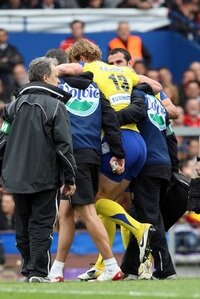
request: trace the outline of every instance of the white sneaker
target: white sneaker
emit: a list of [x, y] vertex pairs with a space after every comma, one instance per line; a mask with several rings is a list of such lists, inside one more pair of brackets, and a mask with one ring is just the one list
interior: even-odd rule
[[129, 274], [124, 274], [123, 279], [123, 280], [128, 281], [133, 280], [137, 280], [138, 278], [138, 276], [137, 275]]
[[150, 224], [143, 224], [147, 227], [146, 228], [139, 243], [139, 248], [140, 252], [139, 256], [141, 264], [142, 263], [144, 263], [147, 259], [150, 253], [150, 242], [152, 235], [155, 230], [153, 226]]
[[27, 279], [29, 280], [26, 282], [33, 283], [50, 283], [51, 282], [50, 278], [46, 277], [33, 276]]
[[86, 281], [96, 279], [101, 275], [103, 271], [98, 269], [94, 267], [91, 268], [84, 273], [79, 275], [77, 278], [83, 281]]
[[109, 269], [104, 270], [101, 275], [100, 274], [97, 278], [97, 281], [109, 281], [113, 280], [111, 281], [119, 280], [123, 279], [123, 274], [120, 268], [118, 268], [118, 269], [114, 271]]
[[139, 274], [138, 279], [141, 280], [150, 280], [152, 277], [153, 270], [153, 266], [150, 260], [148, 258], [145, 262], [140, 265], [139, 270]]

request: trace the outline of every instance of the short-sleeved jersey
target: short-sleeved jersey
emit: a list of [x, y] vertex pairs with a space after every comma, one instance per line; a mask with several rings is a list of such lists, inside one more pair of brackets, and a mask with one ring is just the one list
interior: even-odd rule
[[162, 91], [157, 94], [156, 93], [156, 98], [161, 101], [166, 100], [164, 99], [168, 99], [168, 97], [163, 90]]
[[[84, 71], [89, 71], [93, 73], [94, 77], [93, 79], [97, 84], [100, 90], [104, 93], [105, 97], [109, 100], [112, 107], [116, 112], [122, 109], [127, 107], [131, 102], [131, 93], [134, 86], [138, 84], [139, 80], [138, 76], [131, 68], [127, 67], [119, 67], [112, 65], [107, 64], [101, 61], [95, 61], [90, 63], [86, 63], [84, 67]], [[136, 124], [132, 123], [127, 125], [122, 126], [121, 128], [133, 130], [138, 131]]]

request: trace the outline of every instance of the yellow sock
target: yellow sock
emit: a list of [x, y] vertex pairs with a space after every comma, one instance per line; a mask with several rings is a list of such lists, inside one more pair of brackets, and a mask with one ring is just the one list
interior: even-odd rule
[[114, 222], [120, 225], [125, 227], [129, 230], [131, 231], [138, 241], [139, 242], [143, 234], [144, 230], [144, 225], [133, 218], [124, 210], [122, 206], [121, 206], [117, 203], [109, 199], [107, 199], [103, 198], [103, 199], [98, 200], [95, 205], [96, 205], [97, 214], [102, 215], [106, 217], [108, 217]]
[[121, 236], [124, 247], [126, 249], [129, 243], [130, 237], [130, 229], [129, 231], [126, 227], [120, 226]]
[[[110, 245], [112, 246], [114, 239], [116, 231], [116, 224], [108, 218], [105, 217], [101, 215], [99, 215], [99, 217], [104, 225], [106, 230], [108, 234], [109, 240]], [[100, 270], [103, 270], [105, 266], [101, 254], [99, 254], [98, 258], [95, 264], [95, 267]]]

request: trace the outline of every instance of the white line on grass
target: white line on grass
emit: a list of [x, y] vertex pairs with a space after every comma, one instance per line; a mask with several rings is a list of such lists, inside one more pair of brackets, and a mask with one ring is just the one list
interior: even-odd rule
[[0, 292], [11, 293], [28, 293], [33, 294], [31, 293], [50, 294], [55, 294], [59, 295], [60, 294], [69, 295], [73, 295], [86, 296], [84, 295], [91, 296], [99, 295], [104, 296], [118, 296], [116, 297], [128, 296], [133, 297], [131, 296], [138, 297], [146, 297], [153, 296], [151, 297], [171, 298], [181, 298], [179, 297], [193, 299], [200, 298], [200, 293], [195, 293], [187, 295], [178, 293], [170, 293], [150, 292], [144, 292], [132, 291], [122, 292], [102, 291], [96, 291], [98, 292], [81, 290], [82, 291], [76, 290], [69, 290], [65, 289], [61, 290], [59, 289], [49, 290], [51, 289], [45, 290], [37, 288], [32, 288], [32, 284], [30, 289], [13, 288], [9, 287], [8, 288], [2, 287], [0, 287]]

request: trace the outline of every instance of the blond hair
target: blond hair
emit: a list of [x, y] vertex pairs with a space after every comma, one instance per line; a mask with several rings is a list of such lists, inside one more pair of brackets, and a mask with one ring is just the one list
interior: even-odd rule
[[85, 39], [80, 39], [77, 41], [71, 46], [66, 50], [66, 52], [69, 58], [70, 62], [78, 62], [81, 60], [81, 56], [85, 58], [87, 61], [88, 62], [96, 61], [97, 60], [101, 60], [102, 56], [102, 53], [99, 47], [93, 43]]

